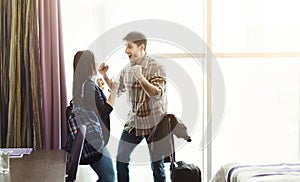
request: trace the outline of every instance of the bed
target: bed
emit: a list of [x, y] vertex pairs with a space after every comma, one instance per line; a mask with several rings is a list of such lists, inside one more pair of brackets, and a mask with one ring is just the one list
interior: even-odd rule
[[300, 163], [280, 163], [274, 164], [254, 165], [238, 164], [229, 164], [222, 166], [212, 178], [209, 182], [284, 182], [300, 182]]

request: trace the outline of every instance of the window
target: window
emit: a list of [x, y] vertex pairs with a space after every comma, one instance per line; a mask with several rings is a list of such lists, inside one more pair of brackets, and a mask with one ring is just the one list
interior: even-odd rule
[[[300, 54], [298, 43], [300, 39], [299, 33], [300, 25], [297, 21], [299, 1], [293, 0], [284, 1], [280, 0], [273, 1], [269, 0], [243, 0], [239, 1], [227, 0], [212, 1], [211, 15], [212, 19], [211, 45], [213, 51], [221, 67], [225, 82], [226, 92], [226, 110], [222, 126], [212, 144], [212, 175], [223, 165], [232, 162], [261, 163], [286, 162], [299, 160], [299, 83]], [[291, 138], [291, 142], [286, 141]]]

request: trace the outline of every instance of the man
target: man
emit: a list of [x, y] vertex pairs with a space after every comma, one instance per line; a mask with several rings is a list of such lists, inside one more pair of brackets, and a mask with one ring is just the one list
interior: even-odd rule
[[[153, 127], [160, 121], [162, 114], [166, 112], [166, 76], [163, 67], [150, 57], [146, 53], [147, 39], [141, 32], [130, 32], [123, 38], [126, 47], [125, 52], [128, 55], [130, 62], [120, 73], [119, 86], [119, 93], [124, 92], [126, 93], [126, 99], [129, 106], [130, 107], [126, 123], [119, 143], [117, 157], [117, 174], [119, 182], [129, 182], [129, 166], [130, 156], [135, 147], [144, 139], [146, 139], [151, 159], [151, 166], [153, 173], [154, 182], [165, 182], [166, 180], [164, 168], [163, 157], [153, 150], [149, 145], [151, 141], [148, 140], [149, 135]], [[104, 79], [109, 86], [111, 81], [107, 75], [108, 65], [102, 64], [99, 69], [100, 73], [102, 74]]]

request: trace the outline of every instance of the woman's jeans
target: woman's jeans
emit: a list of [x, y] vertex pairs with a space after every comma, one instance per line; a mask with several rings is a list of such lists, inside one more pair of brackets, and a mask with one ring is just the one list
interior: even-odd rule
[[[135, 133], [135, 129], [134, 129], [130, 132], [123, 130], [119, 143], [117, 157], [117, 162], [116, 166], [117, 168], [117, 172], [118, 182], [129, 182], [129, 167], [128, 169], [131, 154], [135, 148], [145, 137], [146, 141], [148, 136], [136, 136]], [[148, 147], [151, 159], [151, 167], [153, 172], [153, 176], [154, 182], [165, 182], [166, 180], [164, 167], [164, 163], [163, 156], [158, 157], [153, 154], [154, 152], [152, 151], [148, 141], [147, 140], [148, 146]]]
[[112, 162], [109, 151], [108, 150], [105, 146], [103, 149], [103, 154], [101, 158], [97, 161], [91, 164], [90, 165], [95, 172], [97, 173], [99, 180], [98, 178], [97, 182], [113, 182], [115, 181], [115, 177], [114, 170]]

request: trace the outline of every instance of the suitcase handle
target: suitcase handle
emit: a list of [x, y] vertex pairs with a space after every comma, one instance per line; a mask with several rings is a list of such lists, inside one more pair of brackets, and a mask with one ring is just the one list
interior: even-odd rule
[[170, 167], [172, 170], [175, 166], [175, 160], [176, 162], [175, 158], [175, 154], [174, 156], [175, 153], [174, 140], [172, 132], [172, 130], [170, 122], [170, 117], [168, 117], [168, 121], [169, 137], [169, 141], [171, 144], [171, 149], [170, 160], [171, 164]]

